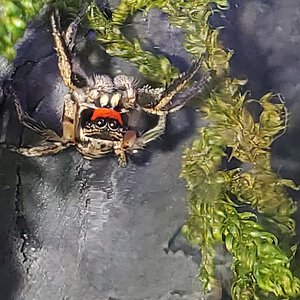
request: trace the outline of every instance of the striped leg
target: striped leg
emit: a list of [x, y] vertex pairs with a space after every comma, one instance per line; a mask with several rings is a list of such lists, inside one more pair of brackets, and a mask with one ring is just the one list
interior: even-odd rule
[[[170, 85], [164, 90], [160, 89], [152, 89], [147, 86], [139, 89], [139, 98], [145, 98], [152, 99], [150, 106], [141, 106], [142, 110], [151, 114], [162, 115], [166, 113], [171, 113], [176, 111], [182, 108], [186, 103], [189, 100], [196, 94], [201, 92], [206, 83], [209, 79], [209, 74], [204, 74], [200, 80], [197, 84], [197, 90], [194, 85], [190, 91], [188, 87], [186, 90], [184, 90], [187, 86], [188, 82], [192, 79], [199, 70], [203, 62], [204, 56], [201, 56], [201, 58], [193, 64], [192, 68], [187, 72], [183, 73]], [[182, 93], [181, 97], [178, 96]], [[186, 94], [186, 97], [183, 96]]]
[[63, 144], [58, 142], [54, 142], [56, 143], [53, 143], [41, 146], [30, 147], [26, 148], [24, 147], [18, 148], [14, 146], [10, 145], [8, 145], [0, 144], [0, 148], [5, 149], [21, 154], [25, 156], [33, 157], [34, 156], [42, 156], [55, 154], [69, 147], [71, 145], [69, 144]]
[[[69, 25], [67, 30], [65, 34], [64, 35], [65, 45], [66, 45], [69, 52], [70, 54], [73, 50], [75, 45], [75, 41], [78, 28], [79, 25], [82, 20], [82, 19], [87, 12], [89, 4], [90, 1], [87, 1], [83, 6], [81, 10], [73, 22]], [[61, 23], [59, 21], [59, 16], [56, 12], [57, 16], [57, 23]], [[57, 29], [60, 30], [60, 28]]]
[[142, 134], [142, 136], [137, 139], [137, 143], [136, 144], [137, 146], [141, 145], [145, 145], [155, 140], [165, 133], [166, 126], [166, 121], [167, 115], [165, 114], [161, 114], [163, 115], [159, 115], [159, 119], [157, 125], [153, 128], [149, 130]]
[[23, 110], [21, 106], [20, 102], [15, 92], [10, 86], [8, 93], [8, 96], [13, 102], [15, 106], [18, 119], [22, 125], [30, 129], [40, 135], [44, 140], [52, 142], [48, 144], [40, 146], [30, 147], [25, 148], [25, 147], [18, 148], [18, 147], [11, 145], [0, 144], [0, 148], [9, 150], [15, 152], [19, 153], [26, 156], [40, 156], [52, 154], [55, 154], [69, 147], [73, 143], [67, 143], [62, 140], [54, 130], [48, 129], [44, 126], [33, 119], [27, 114]]
[[[53, 36], [55, 45], [55, 49], [57, 53], [58, 59], [58, 67], [63, 80], [66, 86], [71, 90], [75, 90], [77, 89], [75, 85], [73, 84], [72, 79], [72, 69], [70, 55], [68, 47], [64, 38], [60, 30], [60, 25], [58, 12], [56, 10], [56, 15], [54, 14], [51, 15], [51, 19], [52, 31]], [[73, 41], [69, 33], [68, 39], [70, 39], [69, 43], [72, 44]]]
[[56, 142], [61, 142], [61, 137], [54, 131], [45, 127], [44, 125], [39, 123], [24, 112], [22, 108], [19, 100], [15, 92], [11, 89], [10, 88], [10, 93], [9, 95], [13, 102], [15, 106], [17, 115], [18, 118], [20, 123], [24, 126], [30, 129], [40, 135], [44, 140]]

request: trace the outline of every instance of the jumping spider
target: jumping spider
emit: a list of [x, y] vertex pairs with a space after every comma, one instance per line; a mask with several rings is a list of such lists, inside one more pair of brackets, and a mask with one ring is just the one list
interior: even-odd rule
[[[98, 158], [113, 151], [119, 158], [119, 164], [125, 166], [127, 159], [127, 155], [141, 149], [150, 142], [156, 139], [164, 133], [166, 125], [166, 119], [167, 115], [182, 108], [186, 102], [202, 90], [209, 77], [207, 73], [203, 75], [188, 88], [188, 83], [200, 69], [203, 58], [196, 61], [188, 72], [182, 74], [166, 88], [152, 88], [148, 85], [138, 88], [135, 78], [124, 75], [118, 75], [114, 78], [104, 75], [83, 76], [79, 85], [77, 75], [73, 70], [72, 57], [77, 29], [83, 15], [82, 12], [69, 26], [65, 33], [61, 31], [59, 15], [56, 11], [51, 16], [52, 33], [58, 58], [58, 67], [64, 83], [69, 89], [69, 93], [64, 98], [64, 110], [62, 118], [62, 136], [31, 118], [28, 114], [24, 113], [15, 92], [10, 93], [14, 101], [19, 121], [25, 126], [38, 133], [48, 144], [29, 148], [19, 148], [7, 147], [17, 152], [29, 156], [39, 156], [57, 153], [70, 146], [75, 146], [82, 155], [87, 158]], [[158, 121], [156, 126], [140, 135], [128, 126], [128, 119], [134, 109], [158, 116]]]

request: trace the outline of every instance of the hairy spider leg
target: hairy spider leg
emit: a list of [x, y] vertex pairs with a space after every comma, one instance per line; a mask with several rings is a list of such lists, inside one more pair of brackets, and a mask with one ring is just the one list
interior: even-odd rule
[[[86, 1], [81, 10], [75, 19], [71, 23], [68, 27], [68, 28], [64, 36], [65, 45], [66, 45], [70, 54], [73, 50], [75, 45], [75, 40], [78, 28], [79, 25], [87, 11], [90, 3], [90, 1]], [[57, 12], [58, 18], [57, 16], [57, 20], [59, 20], [59, 16]], [[58, 30], [61, 30], [59, 27]]]
[[165, 131], [167, 114], [172, 113], [181, 109], [190, 98], [196, 94], [201, 92], [205, 84], [209, 79], [209, 74], [205, 73], [197, 83], [192, 86], [191, 91], [187, 90], [186, 95], [181, 97], [179, 103], [173, 107], [169, 109], [166, 107], [178, 94], [187, 84], [194, 76], [198, 71], [202, 65], [204, 57], [203, 54], [200, 59], [194, 63], [191, 69], [187, 72], [180, 75], [167, 89], [163, 91], [160, 89], [150, 89], [147, 87], [141, 89], [141, 95], [150, 98], [159, 95], [157, 103], [153, 108], [148, 108], [141, 106], [141, 109], [151, 114], [155, 114], [159, 116], [158, 122], [156, 126], [142, 134], [130, 147], [131, 148], [127, 150], [132, 152], [132, 151], [143, 148], [147, 144], [152, 141], [160, 137]]
[[[145, 112], [152, 114], [161, 115], [166, 113], [170, 113], [181, 109], [190, 98], [183, 99], [183, 101], [170, 110], [166, 109], [166, 106], [171, 103], [172, 99], [181, 91], [185, 88], [187, 84], [195, 75], [201, 67], [204, 59], [204, 55], [202, 55], [199, 60], [195, 61], [189, 71], [180, 74], [178, 78], [169, 85], [165, 90], [160, 93], [160, 95], [153, 108], [141, 107]], [[205, 85], [204, 84], [209, 78], [208, 74], [202, 75], [201, 84]], [[144, 93], [147, 94], [147, 90], [145, 90]]]
[[30, 129], [38, 134], [46, 140], [49, 141], [57, 142], [61, 142], [61, 137], [54, 131], [45, 127], [43, 124], [39, 123], [28, 115], [28, 114], [24, 112], [21, 106], [21, 104], [17, 95], [15, 91], [11, 88], [10, 89], [8, 96], [13, 102], [15, 107], [18, 119], [21, 124], [26, 127]]
[[172, 101], [175, 100], [180, 100], [180, 104], [175, 105], [175, 106], [168, 110], [167, 109], [168, 113], [173, 113], [181, 109], [186, 103], [188, 101], [193, 97], [196, 95], [201, 93], [205, 89], [206, 85], [210, 78], [210, 73], [206, 73], [201, 76], [201, 79], [193, 83], [191, 87], [189, 87], [187, 91], [182, 92], [182, 95], [178, 94], [173, 97]]
[[70, 90], [75, 91], [77, 90], [77, 87], [73, 84], [72, 79], [72, 67], [70, 58], [70, 54], [68, 50], [68, 46], [66, 44], [65, 40], [62, 35], [60, 31], [60, 29], [59, 18], [52, 14], [51, 17], [52, 33], [54, 40], [55, 45], [55, 49], [57, 53], [58, 59], [58, 65], [60, 73], [65, 84]]
[[37, 133], [47, 141], [52, 142], [46, 145], [31, 147], [21, 147], [19, 148], [13, 145], [9, 145], [1, 144], [0, 147], [26, 156], [41, 156], [46, 155], [55, 154], [67, 148], [71, 145], [69, 142], [63, 142], [62, 140], [56, 132], [50, 129], [48, 129], [33, 119], [27, 114], [23, 110], [21, 106], [20, 102], [15, 92], [11, 87], [9, 91], [8, 96], [13, 102], [15, 106], [18, 119], [20, 123], [24, 126]]
[[6, 145], [0, 144], [0, 148], [7, 149], [14, 152], [21, 154], [25, 156], [31, 156], [29, 157], [35, 156], [39, 156], [50, 155], [58, 153], [63, 150], [69, 147], [71, 145], [67, 144], [63, 144], [58, 142], [56, 142], [49, 144], [40, 146], [28, 147], [20, 147], [20, 148], [10, 145]]
[[145, 132], [137, 139], [136, 146], [139, 147], [141, 146], [139, 145], [145, 145], [152, 141], [157, 139], [159, 137], [164, 134], [166, 126], [166, 124], [167, 114], [161, 114], [163, 115], [159, 115], [159, 117], [157, 125], [153, 128]]

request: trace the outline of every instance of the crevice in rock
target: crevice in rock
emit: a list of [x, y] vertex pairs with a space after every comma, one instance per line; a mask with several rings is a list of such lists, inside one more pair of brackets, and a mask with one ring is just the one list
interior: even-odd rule
[[20, 251], [23, 258], [22, 263], [25, 264], [27, 260], [27, 257], [25, 251], [26, 240], [28, 239], [28, 233], [27, 235], [28, 230], [25, 217], [23, 211], [24, 210], [22, 198], [22, 185], [20, 171], [20, 164], [18, 164], [16, 172], [17, 181], [16, 182], [15, 208], [16, 218], [15, 222], [16, 222], [17, 233], [18, 233], [21, 240], [22, 240], [20, 248]]
[[16, 175], [17, 179], [16, 182], [15, 205], [15, 211], [16, 219], [15, 217], [16, 232], [19, 239], [19, 245], [20, 256], [22, 260], [21, 262], [24, 268], [24, 270], [28, 275], [30, 266], [34, 257], [34, 253], [39, 247], [39, 243], [32, 233], [24, 212], [23, 193], [21, 175], [21, 166], [19, 162], [16, 171]]

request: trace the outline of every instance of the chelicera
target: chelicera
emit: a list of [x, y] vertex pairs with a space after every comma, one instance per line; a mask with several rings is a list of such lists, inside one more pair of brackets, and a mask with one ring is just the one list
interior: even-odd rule
[[[106, 75], [95, 74], [90, 76], [76, 74], [73, 69], [72, 60], [73, 51], [77, 29], [85, 10], [71, 23], [66, 32], [62, 32], [58, 12], [52, 13], [51, 18], [52, 32], [57, 55], [60, 74], [69, 92], [64, 98], [64, 110], [62, 118], [62, 136], [33, 119], [23, 111], [17, 96], [13, 90], [10, 94], [14, 102], [19, 120], [23, 125], [38, 133], [48, 143], [41, 146], [15, 148], [7, 147], [17, 152], [29, 156], [38, 156], [57, 153], [71, 146], [75, 146], [84, 157], [92, 159], [101, 157], [112, 152], [118, 156], [119, 165], [125, 166], [128, 155], [140, 149], [144, 148], [147, 144], [161, 136], [165, 132], [167, 114], [180, 110], [192, 97], [201, 92], [209, 78], [208, 74], [199, 75], [200, 79], [189, 85], [191, 80], [199, 70], [202, 64], [202, 58], [196, 61], [188, 72], [180, 74], [178, 78], [167, 87], [161, 88], [153, 88], [147, 85], [139, 87], [135, 78], [124, 75], [118, 75], [113, 78]], [[135, 110], [158, 116], [157, 125], [141, 134], [129, 128], [128, 123], [131, 113]]]

